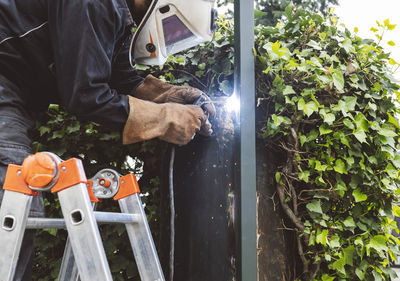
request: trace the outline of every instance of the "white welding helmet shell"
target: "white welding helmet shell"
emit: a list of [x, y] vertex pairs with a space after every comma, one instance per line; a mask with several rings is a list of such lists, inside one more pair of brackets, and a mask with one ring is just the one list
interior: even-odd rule
[[169, 56], [184, 50], [195, 46], [203, 42], [211, 40], [216, 26], [216, 22], [217, 13], [214, 7], [215, 0], [153, 0], [144, 17], [137, 29], [133, 37], [130, 47], [130, 61], [133, 67], [133, 58], [137, 63], [147, 65], [160, 65], [164, 64]]

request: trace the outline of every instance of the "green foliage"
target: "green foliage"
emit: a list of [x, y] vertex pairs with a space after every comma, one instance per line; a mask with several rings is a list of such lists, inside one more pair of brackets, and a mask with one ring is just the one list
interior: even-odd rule
[[[82, 159], [88, 179], [92, 177], [96, 172], [104, 168], [111, 168], [123, 174], [134, 173], [142, 178], [139, 183], [143, 194], [142, 201], [147, 204], [145, 208], [155, 241], [158, 242], [158, 232], [159, 180], [160, 156], [164, 153], [165, 145], [156, 141], [126, 146], [121, 146], [120, 133], [102, 127], [97, 124], [88, 122], [79, 122], [75, 117], [68, 114], [58, 105], [51, 105], [47, 113], [36, 117], [37, 121], [37, 129], [33, 134], [34, 142], [33, 146], [35, 151], [52, 151], [64, 159], [75, 157]], [[101, 226], [101, 232], [103, 241], [109, 261], [114, 280], [140, 280], [134, 262], [133, 254], [123, 225], [116, 226]], [[37, 231], [36, 248], [32, 280], [56, 280], [67, 236], [64, 230], [43, 229]], [[44, 193], [45, 212], [47, 217], [61, 217], [60, 206], [56, 195]], [[118, 203], [107, 200], [100, 204], [98, 210], [119, 211]]]
[[399, 87], [391, 77], [391, 65], [397, 66], [379, 44], [382, 39], [383, 32], [394, 28], [389, 21], [379, 23], [375, 31], [379, 42], [363, 40], [343, 27], [337, 26], [335, 17], [329, 15], [325, 17], [289, 7], [286, 11], [288, 20], [274, 28], [262, 26], [256, 27], [257, 96], [267, 104], [274, 104], [268, 108], [270, 116], [263, 132], [266, 143], [281, 154], [284, 161], [278, 165], [276, 172], [281, 176], [277, 186], [281, 204], [287, 206], [286, 213], [292, 224], [298, 231], [298, 251], [302, 272], [297, 278], [304, 280], [387, 280], [395, 275], [388, 264], [397, 258], [399, 251], [399, 240], [391, 234], [391, 230], [398, 230], [393, 218], [393, 209], [397, 215], [400, 209], [394, 204], [398, 203], [399, 167], [398, 156], [400, 127], [396, 117], [399, 113]]
[[[313, 12], [320, 12], [326, 14], [331, 7], [338, 4], [338, 0], [255, 0], [256, 11], [255, 14], [256, 21], [258, 24], [269, 25], [275, 25], [280, 19], [287, 18], [286, 11], [287, 7], [292, 3], [296, 8]], [[229, 3], [233, 3], [235, 0], [217, 0], [219, 6], [224, 6]]]
[[306, 0], [308, 1], [300, 0], [260, 0], [256, 1], [256, 5], [257, 9], [266, 13], [259, 20], [258, 18], [258, 23], [265, 25], [274, 25], [283, 18], [287, 18], [287, 8], [291, 3], [298, 9], [306, 10], [310, 12], [320, 12], [326, 14], [331, 6], [338, 4], [338, 0]]

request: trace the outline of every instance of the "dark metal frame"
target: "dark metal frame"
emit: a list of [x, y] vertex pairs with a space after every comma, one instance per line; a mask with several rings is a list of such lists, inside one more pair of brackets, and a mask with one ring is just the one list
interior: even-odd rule
[[257, 244], [256, 239], [257, 235], [256, 208], [256, 152], [255, 101], [255, 76], [253, 48], [254, 46], [254, 0], [234, 0], [235, 38], [235, 92], [240, 98], [241, 105], [240, 110], [240, 185], [239, 203], [240, 225], [239, 234], [240, 240], [238, 265], [239, 265], [238, 279], [242, 281], [257, 281]]

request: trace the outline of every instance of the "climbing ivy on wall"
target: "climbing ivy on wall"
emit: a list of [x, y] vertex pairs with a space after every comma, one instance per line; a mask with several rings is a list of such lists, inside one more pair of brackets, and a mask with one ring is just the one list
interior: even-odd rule
[[396, 27], [386, 20], [372, 29], [378, 40], [366, 40], [357, 36], [357, 29], [353, 32], [338, 24], [335, 15], [325, 17], [288, 7], [286, 11], [287, 21], [275, 27], [259, 26], [256, 30], [257, 95], [266, 103], [270, 103], [268, 121], [262, 133], [267, 146], [285, 157], [276, 167], [275, 176], [277, 197], [289, 222], [286, 226], [286, 230], [295, 232], [297, 239], [297, 253], [300, 266], [296, 275], [299, 280], [385, 280], [394, 275], [389, 263], [395, 260], [399, 251], [399, 240], [392, 234], [392, 230], [398, 231], [392, 215], [400, 215], [398, 208], [400, 155], [398, 155], [400, 126], [397, 119], [399, 112], [399, 87], [391, 77], [392, 71], [399, 66], [383, 49], [380, 44], [384, 44], [382, 34]]

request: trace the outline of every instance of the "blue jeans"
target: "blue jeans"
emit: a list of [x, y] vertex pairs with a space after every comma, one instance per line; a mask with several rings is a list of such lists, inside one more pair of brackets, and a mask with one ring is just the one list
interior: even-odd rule
[[[18, 90], [12, 84], [0, 79], [0, 188], [0, 205], [2, 200], [3, 194], [2, 186], [3, 186], [8, 164], [15, 164], [20, 165], [23, 161], [31, 152], [31, 141], [29, 137], [28, 132], [34, 124], [28, 112], [21, 104], [9, 102], [9, 98]], [[31, 280], [31, 272], [34, 253], [35, 230], [26, 230], [22, 244], [15, 276], [13, 281], [27, 281]], [[35, 196], [33, 199], [30, 214], [31, 217], [44, 217], [44, 212], [43, 201], [42, 196]]]

